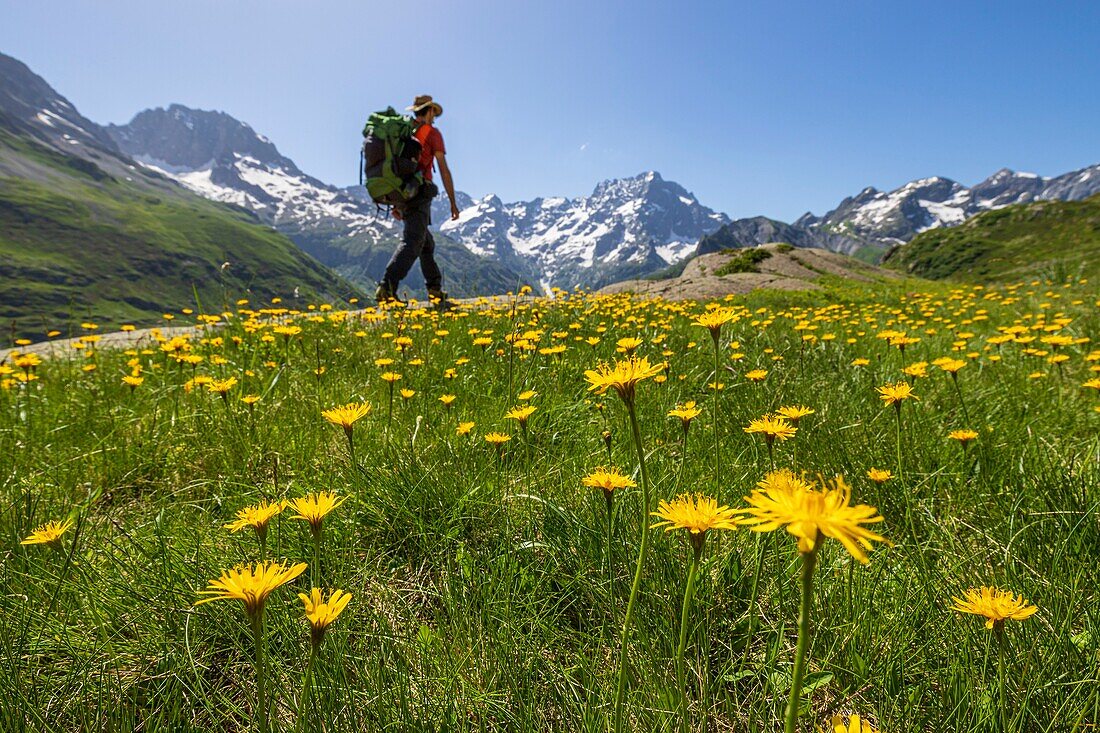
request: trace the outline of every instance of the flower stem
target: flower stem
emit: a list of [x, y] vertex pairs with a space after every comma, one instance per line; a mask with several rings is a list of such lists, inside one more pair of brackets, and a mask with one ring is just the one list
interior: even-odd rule
[[627, 651], [633, 613], [640, 585], [643, 568], [648, 549], [650, 494], [649, 480], [645, 460], [645, 456], [634, 404], [632, 400], [626, 400], [635, 446], [639, 458], [642, 487], [641, 518], [641, 538], [634, 577], [624, 619], [619, 662], [619, 672], [615, 699], [614, 720], [614, 732], [618, 733], [622, 732], [622, 715], [627, 669]]
[[319, 644], [313, 643], [311, 646], [311, 650], [304, 675], [302, 696], [299, 705], [295, 727], [295, 730], [301, 730], [304, 719], [308, 711], [308, 706], [311, 690], [313, 670]]
[[896, 446], [897, 472], [900, 479], [902, 476], [902, 435], [901, 412], [901, 402], [895, 404], [896, 424]]
[[802, 562], [802, 591], [800, 611], [798, 622], [798, 637], [790, 696], [786, 712], [784, 733], [796, 733], [805, 667], [805, 660], [810, 638], [810, 615], [812, 606], [813, 576], [817, 560], [817, 551], [822, 537], [818, 534], [818, 543], [814, 550], [801, 554]]
[[689, 572], [682, 605], [679, 640], [676, 652], [676, 674], [681, 706], [681, 730], [685, 733], [688, 729], [688, 720], [687, 697], [685, 681], [684, 658], [687, 640], [688, 622], [691, 602], [703, 547], [703, 535], [699, 534], [698, 538], [692, 534], [693, 557]]
[[[714, 384], [713, 413], [712, 417], [714, 438], [715, 496], [719, 496], [720, 486], [720, 450], [718, 421], [719, 417], [719, 392], [718, 388], [719, 374], [719, 335], [715, 331], [713, 340], [714, 346]], [[685, 451], [686, 449], [686, 439], [685, 441]]]
[[266, 694], [266, 680], [265, 657], [263, 625], [263, 613], [261, 609], [251, 617], [251, 623], [253, 632], [255, 652], [255, 667], [257, 691], [257, 708], [258, 728], [260, 733], [268, 733], [268, 712]]
[[1004, 671], [1005, 659], [1005, 643], [1003, 626], [1004, 620], [1000, 621], [1001, 627], [994, 625], [994, 635], [996, 636], [998, 648], [998, 677], [999, 699], [999, 729], [1000, 733], [1008, 733], [1009, 729], [1009, 725], [1007, 711], [1007, 702]]

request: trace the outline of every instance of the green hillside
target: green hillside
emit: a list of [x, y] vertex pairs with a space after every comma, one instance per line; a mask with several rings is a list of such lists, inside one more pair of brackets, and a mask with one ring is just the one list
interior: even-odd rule
[[200, 302], [201, 307], [216, 313], [243, 296], [259, 304], [279, 295], [290, 308], [319, 299], [344, 298], [361, 293], [297, 248], [289, 239], [256, 221], [249, 213], [196, 197], [165, 181], [150, 178], [137, 170], [123, 177], [113, 165], [111, 174], [91, 160], [70, 156], [0, 128], [0, 318], [15, 322], [19, 332], [39, 332], [45, 328], [62, 328], [69, 320], [92, 318], [107, 325], [120, 322], [151, 322], [166, 310]]
[[979, 214], [958, 227], [935, 229], [923, 233], [891, 252], [885, 260], [884, 265], [918, 276], [935, 279], [953, 279], [982, 282], [1015, 280], [1036, 276], [1059, 280], [1084, 278], [1100, 278], [1100, 194], [1081, 201], [1046, 201], [1012, 206]]

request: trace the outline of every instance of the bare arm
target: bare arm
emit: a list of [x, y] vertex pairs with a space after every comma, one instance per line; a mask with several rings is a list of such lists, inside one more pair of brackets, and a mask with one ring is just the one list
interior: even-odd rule
[[458, 220], [460, 213], [456, 203], [455, 194], [452, 175], [443, 152], [436, 152], [435, 156], [440, 173], [441, 179], [451, 204], [451, 220]]

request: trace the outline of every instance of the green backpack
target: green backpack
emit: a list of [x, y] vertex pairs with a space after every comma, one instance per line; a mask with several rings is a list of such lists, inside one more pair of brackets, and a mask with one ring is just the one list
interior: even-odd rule
[[391, 205], [407, 202], [419, 192], [423, 179], [419, 166], [421, 146], [414, 134], [416, 125], [412, 119], [395, 111], [391, 106], [384, 110], [371, 114], [363, 130], [362, 172], [365, 176], [365, 187], [375, 203], [381, 205]]

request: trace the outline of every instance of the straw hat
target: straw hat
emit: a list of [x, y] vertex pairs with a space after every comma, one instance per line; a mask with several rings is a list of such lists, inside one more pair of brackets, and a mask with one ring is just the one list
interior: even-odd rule
[[412, 105], [406, 108], [407, 111], [419, 112], [429, 106], [433, 107], [435, 112], [436, 117], [442, 116], [443, 112], [442, 106], [434, 101], [431, 95], [418, 95], [415, 99]]

